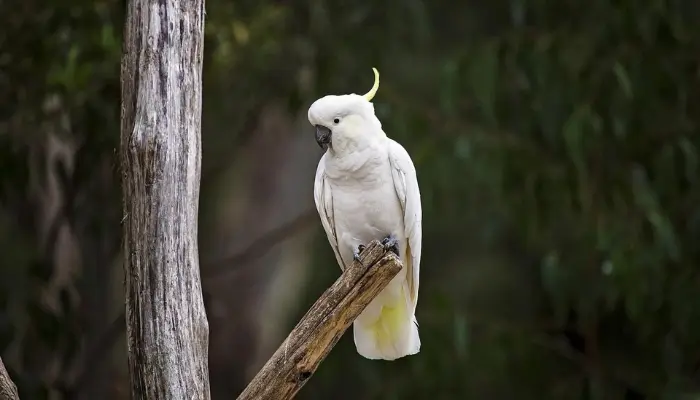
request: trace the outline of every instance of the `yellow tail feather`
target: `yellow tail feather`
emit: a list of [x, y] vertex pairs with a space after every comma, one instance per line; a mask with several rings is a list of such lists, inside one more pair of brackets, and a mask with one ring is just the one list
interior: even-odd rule
[[[366, 310], [369, 314], [375, 312], [376, 317], [370, 322], [359, 317], [354, 324], [354, 334], [355, 342], [358, 352], [363, 356], [370, 359], [380, 359], [391, 360], [417, 353], [420, 347], [420, 341], [415, 318], [409, 310], [409, 305], [405, 300], [403, 284], [400, 295], [383, 304], [369, 305], [374, 309]], [[380, 300], [388, 300], [384, 298]]]

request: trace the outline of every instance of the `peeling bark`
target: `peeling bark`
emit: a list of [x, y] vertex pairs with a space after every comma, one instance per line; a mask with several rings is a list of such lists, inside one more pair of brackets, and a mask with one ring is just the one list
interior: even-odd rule
[[123, 234], [128, 355], [132, 399], [209, 399], [210, 395], [207, 361], [209, 330], [202, 297], [197, 240], [201, 160], [201, 84], [204, 17], [204, 0], [130, 0], [127, 10], [122, 71], [121, 161], [124, 211]]
[[9, 376], [9, 375], [1, 359], [0, 360], [0, 400], [19, 400], [19, 397], [16, 386]]
[[386, 251], [379, 241], [371, 241], [360, 255], [360, 261], [355, 261], [312, 306], [244, 391], [239, 395], [238, 400], [285, 400], [293, 398], [307, 382], [347, 329], [372, 300], [379, 294], [400, 271], [403, 267], [396, 254]]

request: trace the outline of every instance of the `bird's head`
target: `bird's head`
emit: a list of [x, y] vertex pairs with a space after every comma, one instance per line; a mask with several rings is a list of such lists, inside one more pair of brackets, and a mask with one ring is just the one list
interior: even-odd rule
[[351, 94], [343, 95], [328, 95], [317, 100], [310, 106], [308, 113], [308, 120], [316, 129], [316, 140], [319, 146], [324, 149], [329, 149], [333, 152], [343, 154], [364, 146], [373, 138], [383, 135], [380, 122], [375, 115], [373, 105], [371, 101], [379, 88], [379, 74], [376, 68], [373, 68], [375, 79], [372, 89], [364, 95]]

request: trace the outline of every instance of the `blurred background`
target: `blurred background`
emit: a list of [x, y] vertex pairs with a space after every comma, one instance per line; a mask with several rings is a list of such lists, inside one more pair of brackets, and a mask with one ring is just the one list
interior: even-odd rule
[[[381, 86], [373, 103], [387, 133], [406, 147], [415, 162], [422, 191], [424, 234], [420, 300], [417, 313], [423, 345], [419, 355], [388, 363], [365, 360], [356, 353], [351, 335], [345, 335], [300, 394], [299, 399], [697, 399], [700, 394], [700, 200], [700, 135], [700, 3], [693, 0], [497, 0], [491, 1], [207, 0], [203, 94], [203, 161], [200, 207], [200, 255], [204, 295], [210, 327], [210, 364], [212, 399], [232, 399], [241, 391], [316, 298], [340, 273], [314, 208], [312, 190], [315, 169], [321, 153], [305, 115], [310, 103], [325, 94], [364, 93], [372, 86], [372, 66], [381, 72]], [[24, 399], [127, 399], [129, 393], [123, 320], [124, 300], [120, 247], [121, 195], [117, 157], [120, 101], [119, 70], [125, 2], [121, 0], [2, 0], [0, 6], [0, 354]]]

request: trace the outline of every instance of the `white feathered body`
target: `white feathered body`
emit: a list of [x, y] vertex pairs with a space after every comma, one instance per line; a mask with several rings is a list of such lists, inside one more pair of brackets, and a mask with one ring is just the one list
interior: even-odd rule
[[420, 259], [421, 221], [420, 197], [412, 162], [403, 147], [384, 135], [380, 135], [344, 157], [327, 153], [320, 160], [317, 172], [315, 186], [316, 201], [322, 221], [327, 234], [342, 269], [353, 262], [353, 250], [359, 245], [382, 239], [392, 233], [397, 240], [400, 256], [404, 268], [358, 317], [353, 324], [354, 340], [359, 354], [369, 359], [392, 360], [419, 352], [420, 342], [415, 314], [418, 286], [418, 271]]

